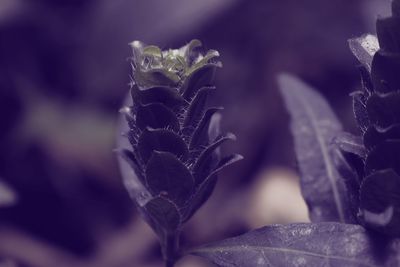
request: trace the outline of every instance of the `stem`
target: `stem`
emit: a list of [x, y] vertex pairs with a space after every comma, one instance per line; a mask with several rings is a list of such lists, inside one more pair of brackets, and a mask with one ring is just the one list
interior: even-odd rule
[[168, 233], [165, 237], [163, 242], [162, 249], [163, 256], [165, 263], [165, 267], [173, 267], [175, 263], [179, 258], [179, 239], [180, 235], [179, 231], [174, 233]]

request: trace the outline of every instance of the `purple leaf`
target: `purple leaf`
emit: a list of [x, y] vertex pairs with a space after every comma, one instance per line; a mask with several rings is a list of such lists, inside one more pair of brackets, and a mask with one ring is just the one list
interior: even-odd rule
[[187, 167], [176, 158], [176, 156], [168, 152], [162, 152], [154, 151], [147, 165], [146, 172], [146, 180], [149, 188], [154, 195], [161, 195], [179, 205], [181, 205], [185, 203], [191, 195], [194, 187], [194, 179]]
[[368, 98], [367, 103], [367, 108], [368, 116], [372, 124], [380, 128], [386, 128], [391, 126], [391, 125], [400, 123], [400, 92], [393, 92], [395, 93], [390, 93], [382, 95], [374, 94]]
[[371, 69], [371, 76], [374, 88], [375, 91], [379, 93], [388, 93], [400, 90], [400, 79], [398, 78], [398, 74], [400, 71], [400, 55], [398, 54], [388, 53], [380, 49], [374, 56]]
[[213, 84], [213, 81], [217, 66], [218, 67], [220, 67], [220, 64], [219, 64], [209, 63], [211, 64], [204, 65], [204, 66], [193, 71], [186, 80], [184, 85], [182, 87], [182, 96], [187, 100], [193, 97], [197, 92], [200, 88], [210, 86]]
[[202, 182], [202, 178], [204, 180], [209, 174], [212, 170], [207, 170], [207, 168], [210, 164], [207, 163], [211, 160], [215, 161], [215, 158], [211, 157], [213, 156], [216, 149], [223, 143], [229, 140], [236, 140], [236, 139], [235, 135], [231, 133], [230, 133], [225, 134], [218, 137], [208, 146], [203, 150], [196, 162], [193, 166], [192, 170], [195, 180], [196, 184], [198, 184]]
[[178, 208], [174, 203], [162, 197], [155, 197], [144, 206], [145, 217], [156, 232], [158, 232], [162, 237], [165, 233], [164, 232], [170, 233], [177, 230], [181, 223], [181, 218], [179, 213]]
[[172, 130], [178, 132], [180, 128], [179, 122], [176, 116], [173, 111], [164, 105], [160, 103], [150, 103], [152, 104], [141, 105], [138, 107], [136, 115], [136, 124], [141, 130], [145, 130], [148, 127], [155, 129], [158, 128], [167, 128]]
[[189, 148], [192, 149], [196, 148], [202, 145], [207, 145], [208, 141], [208, 131], [210, 127], [210, 123], [213, 116], [217, 112], [223, 109], [222, 107], [214, 107], [206, 110], [197, 127], [193, 133], [192, 138], [191, 136]]
[[138, 150], [142, 160], [146, 163], [152, 154], [154, 150], [169, 152], [175, 155], [180, 158], [186, 158], [188, 155], [188, 149], [185, 143], [180, 136], [172, 131], [164, 129], [148, 129], [143, 132], [139, 138], [138, 143]]
[[369, 153], [365, 163], [365, 173], [368, 175], [376, 171], [381, 170], [392, 168], [400, 175], [400, 140], [387, 140], [380, 145], [376, 147]]
[[385, 170], [377, 171], [365, 178], [361, 186], [360, 195], [360, 206], [362, 218], [364, 222], [367, 226], [393, 236], [400, 236], [400, 176], [391, 169], [387, 169]]
[[381, 144], [386, 140], [399, 140], [400, 138], [400, 124], [394, 124], [387, 128], [378, 128], [374, 126], [370, 126], [364, 134], [363, 137], [364, 144], [366, 148], [370, 151], [374, 149], [377, 146]]
[[[378, 245], [373, 242], [365, 229], [361, 226], [337, 223], [330, 223], [308, 224], [302, 223], [300, 224], [278, 225], [267, 226], [247, 233], [243, 235], [218, 242], [196, 249], [190, 253], [206, 258], [219, 266], [237, 266], [244, 267], [267, 266], [293, 266], [316, 267], [324, 266], [335, 267], [394, 267], [400, 265], [400, 239], [384, 242]], [[380, 248], [385, 249], [384, 253], [378, 255]]]
[[369, 94], [364, 91], [357, 91], [352, 93], [351, 95], [353, 99], [353, 110], [356, 121], [358, 125], [362, 132], [365, 132], [369, 125], [370, 125], [370, 121], [368, 117], [366, 104], [368, 95]]
[[132, 99], [133, 99], [135, 103], [144, 104], [157, 103], [162, 103], [167, 106], [171, 108], [175, 107], [182, 104], [186, 102], [179, 94], [175, 88], [163, 86], [157, 86], [145, 89], [140, 89], [135, 84], [131, 90]]
[[400, 26], [400, 18], [396, 17], [389, 17], [385, 18], [378, 18], [376, 23], [376, 27], [379, 44], [381, 49], [391, 53], [400, 53], [400, 37], [398, 33], [398, 30]]
[[215, 87], [202, 87], [198, 92], [194, 98], [192, 99], [185, 115], [184, 124], [183, 122], [183, 127], [187, 127], [192, 125], [196, 125], [200, 120], [204, 112], [208, 97], [209, 96], [211, 92], [215, 91]]
[[291, 117], [291, 130], [294, 137], [295, 149], [299, 166], [301, 179], [302, 191], [303, 196], [307, 203], [310, 211], [310, 217], [313, 222], [333, 221], [348, 222], [354, 222], [354, 217], [349, 200], [347, 189], [343, 180], [335, 166], [332, 156], [330, 145], [334, 137], [343, 131], [340, 123], [324, 98], [318, 93], [295, 77], [285, 74], [279, 77], [279, 82], [282, 94]]
[[346, 132], [342, 132], [337, 135], [333, 140], [334, 143], [337, 144], [340, 149], [346, 152], [354, 154], [358, 156], [363, 159], [366, 157], [366, 152], [365, 147], [364, 147], [362, 138], [358, 136], [356, 136]]

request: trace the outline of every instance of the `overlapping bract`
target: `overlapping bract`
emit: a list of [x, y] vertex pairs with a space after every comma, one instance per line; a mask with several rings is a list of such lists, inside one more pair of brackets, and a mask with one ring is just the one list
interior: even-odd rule
[[161, 240], [175, 233], [209, 197], [215, 185], [217, 172], [226, 166], [240, 159], [240, 155], [233, 155], [220, 159], [219, 146], [227, 140], [235, 139], [234, 134], [221, 134], [219, 129], [220, 117], [219, 113], [220, 107], [208, 107], [207, 100], [216, 87], [211, 86], [215, 70], [222, 65], [215, 58], [219, 56], [217, 51], [211, 50], [204, 54], [201, 50], [201, 42], [194, 40], [180, 49], [161, 51], [157, 46], [146, 46], [139, 41], [132, 42], [133, 54], [133, 81], [131, 91], [133, 105], [122, 109], [129, 127], [127, 135], [133, 150], [123, 149], [120, 155], [130, 164], [134, 174], [125, 181], [125, 185], [135, 200], [143, 216], [160, 237]]
[[[345, 155], [361, 179], [355, 183], [359, 188], [359, 196], [360, 218], [363, 224], [391, 236], [400, 236], [400, 27], [399, 0], [392, 3], [393, 16], [388, 18], [380, 18], [377, 22], [377, 36], [380, 48], [370, 48], [375, 45], [370, 41], [372, 36], [366, 36], [349, 41], [353, 51], [362, 64], [361, 71], [362, 75], [362, 89], [353, 94], [354, 111], [357, 122], [362, 132], [362, 141], [353, 139], [353, 143], [361, 143], [365, 148], [365, 153], [358, 153], [352, 148], [344, 149]], [[367, 53], [369, 49], [376, 53]]]

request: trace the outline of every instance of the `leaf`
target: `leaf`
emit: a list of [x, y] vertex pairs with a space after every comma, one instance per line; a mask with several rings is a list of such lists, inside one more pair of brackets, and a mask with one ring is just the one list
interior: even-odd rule
[[368, 116], [366, 104], [367, 98], [367, 93], [366, 93], [362, 91], [356, 91], [351, 94], [351, 95], [353, 99], [353, 110], [356, 121], [358, 125], [362, 132], [365, 132], [368, 127], [370, 123]]
[[144, 206], [145, 214], [145, 218], [147, 218], [152, 226], [161, 237], [166, 233], [172, 233], [177, 230], [181, 222], [181, 218], [178, 209], [175, 204], [168, 200], [162, 197], [156, 197], [150, 201]]
[[[386, 245], [382, 242], [378, 248], [374, 245], [365, 229], [361, 226], [337, 223], [328, 223], [310, 224], [300, 223], [296, 224], [267, 226], [247, 233], [243, 235], [218, 242], [196, 249], [190, 253], [206, 258], [219, 266], [237, 266], [244, 267], [267, 266], [289, 266], [320, 267], [324, 266], [335, 267], [394, 267], [400, 265], [400, 240], [389, 241]], [[386, 249], [384, 256], [376, 255], [380, 248]]]
[[117, 150], [117, 152], [124, 161], [121, 161], [120, 164], [129, 164], [129, 168], [125, 168], [121, 165], [121, 168], [129, 172], [128, 175], [123, 175], [123, 182], [131, 198], [134, 199], [139, 206], [140, 207], [144, 206], [151, 199], [151, 195], [148, 191], [145, 186], [145, 180], [142, 169], [136, 158], [135, 154], [133, 152], [126, 149]]
[[379, 40], [379, 44], [381, 49], [387, 52], [394, 53], [400, 53], [400, 36], [398, 33], [400, 26], [400, 19], [397, 17], [388, 17], [386, 18], [378, 18], [376, 25], [377, 35]]
[[342, 132], [337, 135], [333, 140], [334, 143], [338, 145], [340, 149], [346, 152], [352, 153], [360, 157], [361, 158], [365, 158], [366, 156], [366, 152], [365, 147], [364, 147], [362, 138], [359, 136], [355, 136], [351, 134], [346, 132]]
[[347, 190], [343, 180], [335, 166], [331, 154], [330, 145], [334, 137], [338, 135], [342, 130], [341, 125], [329, 105], [322, 96], [295, 77], [283, 73], [279, 78], [279, 85], [288, 110], [291, 116], [291, 130], [294, 137], [295, 148], [301, 176], [302, 194], [309, 208], [312, 222], [331, 221], [354, 222], [354, 215], [351, 211]]
[[143, 162], [146, 163], [149, 159], [154, 151], [162, 151], [169, 152], [175, 155], [179, 158], [185, 159], [188, 155], [188, 149], [185, 143], [179, 135], [169, 130], [161, 129], [152, 129], [148, 128], [143, 132], [139, 138], [138, 143], [138, 151]]
[[351, 50], [354, 55], [363, 65], [369, 72], [371, 71], [371, 67], [372, 61], [374, 55], [379, 49], [379, 45], [378, 40], [376, 36], [370, 34], [366, 34], [358, 38], [351, 39], [347, 42], [349, 42], [349, 46]]
[[387, 53], [381, 50], [374, 54], [371, 70], [371, 76], [374, 88], [377, 93], [388, 93], [398, 91], [400, 90], [400, 80], [398, 74], [400, 71], [400, 54]]
[[204, 110], [207, 100], [208, 97], [210, 93], [211, 92], [215, 90], [215, 87], [202, 87], [198, 92], [191, 102], [185, 115], [184, 124], [183, 122], [183, 127], [187, 127], [189, 126], [196, 125], [203, 115]]
[[233, 140], [232, 141], [236, 140], [236, 136], [232, 133], [228, 133], [226, 134], [218, 137], [208, 146], [203, 150], [193, 167], [192, 171], [195, 179], [196, 184], [199, 184], [204, 179], [208, 176], [211, 170], [207, 170], [207, 166], [210, 166], [207, 163], [213, 154], [214, 152], [220, 145], [229, 140]]
[[210, 127], [210, 123], [213, 116], [217, 112], [223, 109], [224, 108], [218, 107], [214, 107], [216, 108], [209, 108], [204, 114], [197, 127], [193, 133], [191, 138], [190, 140], [189, 149], [193, 149], [203, 145], [207, 145], [209, 143], [208, 132], [208, 131]]
[[0, 208], [7, 207], [15, 205], [18, 201], [18, 199], [17, 194], [13, 191], [15, 190], [11, 189], [9, 185], [8, 185], [0, 179]]
[[180, 130], [179, 122], [174, 112], [161, 103], [152, 103], [150, 104], [142, 105], [138, 107], [136, 115], [136, 123], [138, 127], [142, 130], [146, 129], [148, 127], [155, 129], [156, 128], [167, 128], [172, 130], [176, 132]]
[[135, 103], [138, 103], [143, 105], [153, 103], [161, 103], [165, 105], [170, 108], [174, 108], [187, 102], [180, 96], [180, 95], [177, 89], [172, 87], [162, 86], [156, 86], [145, 89], [141, 89], [135, 85], [131, 89], [132, 98]]
[[196, 94], [198, 90], [204, 87], [212, 86], [213, 81], [216, 70], [216, 68], [220, 66], [216, 64], [201, 64], [197, 66], [196, 63], [196, 68], [192, 70], [185, 81], [185, 83], [182, 87], [182, 94], [183, 98], [187, 100], [192, 98]]
[[391, 169], [386, 169], [375, 172], [365, 178], [361, 186], [360, 192], [360, 207], [363, 221], [370, 227], [391, 236], [400, 236], [400, 176]]
[[367, 150], [372, 150], [377, 146], [381, 144], [386, 140], [400, 140], [400, 124], [394, 124], [387, 128], [379, 128], [372, 126], [368, 127], [367, 131], [364, 133], [363, 138], [364, 144]]
[[174, 87], [178, 85], [180, 78], [177, 74], [172, 71], [168, 71], [167, 69], [161, 67], [158, 69], [154, 68], [150, 69], [146, 69], [138, 68], [133, 72], [134, 80], [140, 87], [145, 88], [152, 86], [169, 86]]
[[364, 163], [357, 155], [345, 152], [336, 145], [331, 146], [332, 151], [332, 155], [334, 163], [337, 169], [344, 181], [348, 192], [349, 204], [353, 214], [357, 214], [359, 209], [359, 190], [362, 179], [364, 175]]
[[161, 195], [171, 200], [178, 205], [181, 205], [186, 202], [192, 193], [194, 185], [194, 179], [186, 166], [177, 159], [176, 156], [168, 152], [161, 152], [155, 151], [149, 161], [146, 168], [146, 180], [150, 190], [152, 191], [153, 195]]
[[217, 165], [197, 188], [196, 191], [191, 198], [189, 206], [185, 207], [184, 212], [184, 221], [187, 221], [194, 213], [198, 209], [199, 209], [210, 196], [214, 188], [217, 181], [217, 174], [226, 167], [234, 163], [243, 159], [243, 156], [236, 154], [232, 154], [234, 155], [227, 156], [220, 160]]
[[374, 148], [368, 155], [365, 164], [365, 172], [367, 175], [371, 174], [376, 171], [381, 170], [392, 168], [400, 175], [400, 140], [389, 140], [384, 142], [380, 145]]
[[366, 104], [367, 108], [368, 116], [372, 124], [380, 128], [385, 128], [389, 127], [394, 124], [400, 124], [400, 91], [395, 93], [390, 93], [382, 95], [374, 94], [370, 96]]

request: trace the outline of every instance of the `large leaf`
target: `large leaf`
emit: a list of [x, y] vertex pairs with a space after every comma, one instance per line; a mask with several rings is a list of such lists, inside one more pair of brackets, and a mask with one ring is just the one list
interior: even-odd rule
[[292, 76], [284, 74], [279, 77], [279, 82], [282, 94], [291, 117], [291, 128], [294, 139], [296, 153], [301, 175], [302, 194], [309, 207], [311, 220], [315, 222], [329, 221], [354, 222], [354, 215], [350, 207], [347, 189], [343, 180], [335, 166], [330, 148], [330, 145], [334, 137], [338, 135], [342, 130], [341, 125], [329, 105], [322, 96], [299, 80]]
[[[335, 267], [391, 267], [400, 266], [400, 240], [395, 240], [385, 243], [375, 244], [371, 239], [365, 229], [361, 226], [337, 223], [331, 223], [275, 225], [267, 226], [250, 232], [243, 235], [225, 240], [196, 249], [191, 253], [206, 258], [220, 266], [234, 266], [247, 267], [264, 266], [289, 267], [293, 266], [316, 267], [324, 266]], [[385, 253], [379, 254], [380, 249], [385, 249]]]

